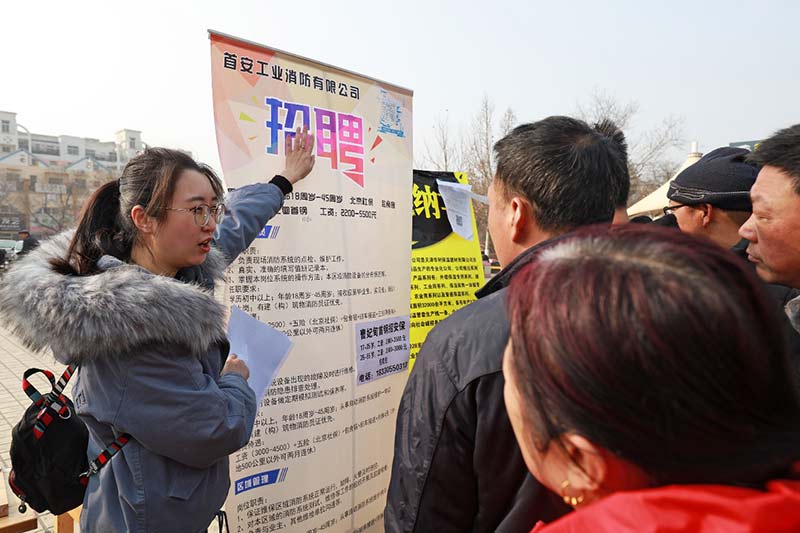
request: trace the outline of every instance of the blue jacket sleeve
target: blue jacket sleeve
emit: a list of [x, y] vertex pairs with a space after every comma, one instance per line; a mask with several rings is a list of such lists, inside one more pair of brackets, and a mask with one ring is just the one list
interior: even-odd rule
[[223, 221], [217, 228], [215, 239], [215, 244], [224, 254], [229, 264], [235, 260], [238, 255], [248, 247], [265, 225], [282, 207], [284, 200], [284, 193], [275, 183], [256, 183], [239, 188], [229, 193], [225, 202], [227, 212]]
[[252, 432], [257, 408], [255, 394], [242, 376], [234, 373], [225, 374], [216, 381], [203, 371], [201, 363], [195, 356], [174, 353], [165, 346], [144, 351], [138, 355], [137, 364], [131, 366], [126, 378], [122, 401], [113, 422], [114, 427], [131, 434], [142, 446], [157, 454], [194, 468], [206, 468], [246, 445]]

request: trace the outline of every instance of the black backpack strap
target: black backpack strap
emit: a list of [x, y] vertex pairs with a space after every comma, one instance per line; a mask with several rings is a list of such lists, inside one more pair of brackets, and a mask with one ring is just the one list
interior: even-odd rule
[[28, 378], [38, 373], [44, 374], [50, 382], [52, 387], [55, 388], [56, 382], [53, 373], [47, 370], [36, 368], [28, 368], [23, 375], [22, 386], [23, 390], [28, 396], [34, 404], [38, 406], [44, 403], [45, 399], [43, 395], [29, 382]]
[[58, 382], [53, 385], [52, 394], [54, 396], [60, 396], [62, 393], [68, 382], [74, 374], [77, 369], [77, 365], [70, 365], [66, 367], [66, 368]]
[[113, 456], [117, 454], [124, 445], [130, 440], [131, 436], [126, 433], [120, 435], [117, 439], [103, 450], [94, 460], [90, 462], [88, 470], [80, 475], [80, 482], [84, 485], [86, 485], [90, 476], [96, 474]]
[[[64, 389], [71, 378], [77, 370], [78, 365], [68, 365], [57, 383], [52, 372], [43, 369], [33, 368], [26, 370], [23, 376], [23, 389], [37, 407], [41, 407], [36, 419], [33, 429], [34, 436], [37, 440], [42, 437], [47, 427], [53, 420], [55, 415], [68, 419], [71, 415], [66, 398], [63, 394]], [[98, 472], [131, 438], [130, 434], [123, 433], [112, 443], [105, 448], [94, 460], [90, 462], [88, 470], [80, 475], [80, 482], [86, 485], [90, 476]], [[52, 386], [52, 391], [43, 396], [27, 379], [37, 373], [42, 373], [47, 377]]]
[[[34, 436], [37, 440], [43, 436], [44, 432], [56, 415], [65, 419], [69, 418], [71, 414], [66, 398], [62, 394], [64, 388], [76, 370], [76, 366], [70, 365], [65, 370], [60, 379], [56, 382], [53, 373], [48, 370], [33, 368], [26, 370], [23, 376], [23, 389], [37, 407], [42, 407], [36, 418], [36, 422], [32, 428]], [[37, 373], [43, 373], [51, 383], [52, 388], [50, 392], [43, 395], [29, 382], [28, 378]]]
[[[96, 474], [112, 457], [118, 453], [121, 449], [130, 440], [131, 435], [127, 433], [123, 433], [117, 437], [115, 441], [110, 444], [93, 460], [89, 464], [88, 470], [80, 475], [80, 483], [86, 485], [90, 476]], [[53, 392], [60, 395], [64, 387], [74, 373], [77, 369], [77, 365], [69, 365], [59, 381], [54, 387]]]
[[71, 365], [66, 368], [61, 377], [53, 386], [51, 392], [45, 395], [45, 405], [50, 407], [54, 411], [63, 418], [67, 418], [70, 416], [69, 409], [67, 405], [67, 398], [63, 394], [63, 390], [70, 379], [78, 367]]

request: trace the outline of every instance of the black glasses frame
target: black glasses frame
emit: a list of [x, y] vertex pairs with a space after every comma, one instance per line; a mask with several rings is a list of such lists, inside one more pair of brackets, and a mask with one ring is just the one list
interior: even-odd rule
[[664, 214], [664, 216], [667, 216], [673, 214], [674, 210], [684, 207], [694, 207], [694, 205], [688, 204], [675, 204], [677, 205], [667, 206], [663, 207], [662, 210]]

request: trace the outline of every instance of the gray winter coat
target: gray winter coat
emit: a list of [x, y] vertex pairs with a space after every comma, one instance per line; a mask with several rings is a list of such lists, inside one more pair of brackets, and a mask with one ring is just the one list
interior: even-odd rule
[[75, 406], [90, 430], [89, 457], [90, 461], [119, 434], [129, 432], [133, 438], [98, 474], [90, 477], [81, 518], [81, 531], [193, 532], [205, 529], [225, 501], [229, 487], [228, 455], [244, 446], [249, 440], [257, 409], [255, 396], [242, 376], [234, 373], [219, 376], [227, 350], [223, 306], [212, 297], [214, 281], [221, 278], [224, 268], [248, 246], [264, 225], [282, 206], [284, 194], [275, 184], [254, 184], [232, 192], [226, 202], [228, 215], [219, 227], [213, 249], [202, 265], [180, 271], [175, 279], [156, 275], [107, 255], [99, 261], [102, 273], [84, 277], [59, 275], [49, 268], [48, 258], [65, 257], [70, 235], [65, 233], [45, 242], [7, 274], [0, 289], [0, 310], [5, 324], [35, 351], [50, 348], [60, 362], [81, 364], [73, 390]]

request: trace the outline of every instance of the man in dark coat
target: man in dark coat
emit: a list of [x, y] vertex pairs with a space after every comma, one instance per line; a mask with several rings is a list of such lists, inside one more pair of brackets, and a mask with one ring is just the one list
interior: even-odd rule
[[756, 179], [760, 167], [748, 161], [749, 151], [741, 148], [723, 147], [715, 149], [681, 172], [670, 182], [667, 194], [669, 205], [664, 208], [665, 214], [673, 213], [678, 226], [683, 232], [707, 238], [724, 248], [734, 248], [741, 239], [737, 231], [751, 214], [752, 208], [749, 192]]
[[34, 249], [39, 246], [39, 241], [34, 237], [30, 233], [27, 229], [19, 230], [18, 234], [19, 238], [23, 241], [23, 246], [21, 251], [17, 254], [19, 257], [23, 256], [27, 254]]
[[[721, 147], [708, 153], [695, 163], [685, 169], [670, 183], [667, 195], [669, 203], [664, 212], [674, 214], [678, 227], [684, 232], [708, 238], [720, 246], [729, 249], [746, 261], [749, 242], [738, 234], [739, 229], [752, 214], [750, 190], [755, 182], [761, 166], [749, 160], [751, 153], [743, 148]], [[782, 285], [766, 284], [767, 291], [775, 300], [797, 371], [800, 376], [800, 335], [791, 325], [782, 310], [788, 302], [799, 295], [800, 291]]]
[[489, 190], [489, 231], [503, 270], [476, 294], [480, 298], [443, 321], [430, 332], [413, 366], [398, 412], [394, 459], [385, 515], [385, 530], [390, 533], [415, 531], [448, 532], [527, 532], [540, 520], [549, 521], [568, 511], [558, 496], [551, 494], [528, 473], [507, 416], [503, 396], [502, 356], [510, 333], [505, 311], [505, 288], [518, 269], [550, 241], [585, 224], [611, 223], [621, 188], [630, 186], [624, 135], [609, 121], [591, 127], [584, 122], [566, 117], [550, 117], [534, 123], [521, 125], [494, 145], [498, 169]]
[[[752, 214], [739, 230], [739, 235], [749, 243], [743, 253], [755, 266], [758, 274], [765, 282], [800, 289], [800, 248], [797, 243], [800, 235], [800, 123], [780, 131], [760, 144], [748, 159], [762, 167], [750, 192], [752, 204]], [[800, 331], [800, 299], [796, 292], [785, 297], [785, 311], [796, 330]]]

